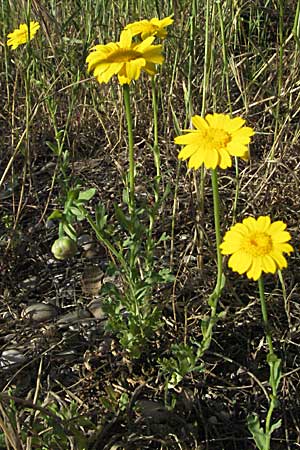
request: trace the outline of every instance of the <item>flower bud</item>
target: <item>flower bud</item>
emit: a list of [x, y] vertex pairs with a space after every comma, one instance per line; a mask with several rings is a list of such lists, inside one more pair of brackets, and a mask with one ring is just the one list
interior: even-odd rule
[[56, 259], [63, 260], [71, 257], [75, 255], [77, 250], [77, 245], [75, 241], [70, 238], [66, 236], [65, 236], [56, 240], [53, 244], [51, 250], [53, 254]]

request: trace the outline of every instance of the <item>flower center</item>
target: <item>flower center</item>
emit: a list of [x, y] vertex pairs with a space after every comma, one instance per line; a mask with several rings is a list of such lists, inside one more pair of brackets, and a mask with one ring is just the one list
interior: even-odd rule
[[225, 131], [223, 129], [213, 128], [208, 128], [207, 130], [203, 131], [203, 139], [205, 140], [206, 144], [210, 146], [212, 148], [218, 150], [226, 147], [226, 145], [230, 142], [231, 138], [230, 134], [229, 134]]
[[248, 238], [247, 239], [245, 243], [244, 248], [247, 252], [253, 256], [257, 257], [258, 256], [263, 256], [269, 254], [272, 249], [273, 246], [271, 237], [267, 234], [263, 232], [259, 233], [256, 233], [252, 235]]
[[120, 48], [116, 50], [107, 58], [107, 62], [111, 63], [118, 62], [128, 62], [142, 57], [142, 54], [134, 50], [130, 49], [122, 48]]

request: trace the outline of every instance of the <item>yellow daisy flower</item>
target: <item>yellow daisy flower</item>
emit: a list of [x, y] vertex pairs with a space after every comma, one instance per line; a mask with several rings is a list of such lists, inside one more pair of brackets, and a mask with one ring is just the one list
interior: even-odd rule
[[162, 39], [165, 39], [167, 35], [165, 28], [173, 23], [172, 15], [163, 19], [153, 18], [150, 20], [145, 20], [139, 21], [129, 24], [125, 28], [125, 30], [130, 30], [133, 36], [140, 35], [142, 40], [143, 40], [150, 36], [156, 36]]
[[231, 119], [228, 115], [215, 113], [206, 115], [205, 119], [198, 115], [192, 116], [192, 123], [195, 129], [183, 130], [189, 133], [175, 138], [175, 144], [186, 145], [179, 153], [178, 158], [185, 160], [189, 158], [188, 168], [198, 169], [203, 163], [207, 169], [211, 168], [214, 169], [218, 166], [223, 169], [231, 167], [232, 163], [231, 156], [238, 156], [244, 159], [248, 159], [248, 145], [250, 141], [250, 137], [254, 134], [254, 130], [249, 127], [244, 127], [245, 120], [239, 117]]
[[115, 73], [117, 74], [120, 84], [128, 84], [133, 80], [138, 80], [142, 69], [152, 76], [156, 73], [155, 64], [162, 64], [164, 58], [161, 53], [162, 49], [162, 45], [151, 45], [155, 37], [150, 37], [139, 43], [132, 43], [132, 33], [128, 30], [123, 30], [120, 37], [120, 41], [116, 43], [111, 43], [104, 45], [95, 45], [92, 49], [86, 60], [88, 64], [88, 71], [93, 73], [99, 83], [107, 83]]
[[[28, 32], [28, 28], [27, 24], [20, 24], [19, 28], [14, 30], [13, 32], [8, 34], [7, 39], [8, 37], [7, 45], [12, 47], [14, 51], [19, 45], [26, 44], [28, 40], [29, 33]], [[31, 20], [29, 29], [30, 33], [30, 40], [32, 40], [40, 27], [39, 23]]]
[[263, 272], [268, 273], [275, 273], [277, 269], [287, 268], [287, 262], [282, 253], [289, 253], [293, 251], [293, 247], [287, 243], [291, 238], [289, 232], [285, 231], [286, 225], [283, 221], [278, 221], [271, 223], [270, 217], [266, 216], [260, 216], [257, 220], [251, 217], [246, 218], [240, 223], [233, 225], [230, 230], [226, 233], [220, 248], [223, 255], [231, 255], [228, 262], [228, 266], [234, 271], [240, 274], [246, 273], [249, 279], [258, 280]]

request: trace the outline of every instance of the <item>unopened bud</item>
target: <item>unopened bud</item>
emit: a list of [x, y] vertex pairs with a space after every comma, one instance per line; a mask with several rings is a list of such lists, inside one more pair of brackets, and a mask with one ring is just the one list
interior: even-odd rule
[[75, 241], [70, 238], [66, 236], [65, 236], [56, 240], [53, 244], [51, 250], [53, 254], [56, 259], [63, 260], [71, 257], [75, 255], [77, 251], [77, 245]]

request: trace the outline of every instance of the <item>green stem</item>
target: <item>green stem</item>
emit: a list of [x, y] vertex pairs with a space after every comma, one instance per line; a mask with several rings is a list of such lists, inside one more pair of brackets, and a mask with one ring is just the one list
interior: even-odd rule
[[270, 368], [270, 375], [269, 382], [271, 386], [272, 390], [272, 395], [270, 395], [270, 400], [269, 407], [266, 418], [265, 427], [265, 431], [266, 445], [265, 450], [270, 450], [271, 434], [272, 434], [271, 427], [272, 414], [277, 405], [277, 389], [279, 385], [281, 377], [281, 372], [280, 368], [281, 362], [274, 352], [268, 319], [267, 310], [265, 299], [264, 290], [264, 284], [263, 279], [261, 276], [258, 281], [259, 290], [261, 306], [263, 320], [266, 338], [268, 343], [269, 351], [267, 358], [268, 363]]
[[154, 143], [153, 147], [154, 161], [156, 169], [156, 183], [158, 186], [160, 179], [161, 175], [160, 166], [160, 153], [158, 143], [158, 106], [156, 92], [156, 85], [155, 78], [153, 77], [151, 78], [152, 88], [152, 101], [153, 111]]
[[223, 276], [224, 278], [222, 267], [222, 257], [220, 247], [221, 241], [220, 218], [220, 204], [218, 187], [218, 183], [217, 170], [215, 169], [211, 171], [212, 185], [213, 192], [214, 214], [215, 233], [216, 239], [217, 264], [217, 281], [216, 286], [214, 291], [216, 296], [217, 301], [222, 291], [223, 285]]
[[269, 329], [269, 325], [266, 305], [264, 291], [264, 284], [263, 279], [261, 276], [258, 281], [259, 291], [260, 296], [261, 308], [264, 325], [265, 332], [269, 348], [269, 353], [272, 354], [274, 353], [273, 348], [273, 346], [271, 336]]
[[223, 273], [222, 264], [222, 256], [220, 248], [221, 241], [220, 218], [220, 206], [218, 186], [217, 170], [213, 169], [211, 172], [212, 184], [213, 195], [214, 211], [214, 218], [215, 230], [216, 242], [217, 264], [217, 278], [216, 285], [213, 292], [210, 296], [208, 302], [211, 308], [211, 312], [210, 317], [208, 323], [205, 327], [202, 327], [203, 331], [203, 340], [201, 346], [201, 352], [200, 356], [209, 348], [212, 337], [213, 328], [216, 322], [217, 318], [217, 308], [218, 300], [220, 296], [225, 283], [225, 277]]
[[130, 93], [128, 84], [123, 84], [123, 93], [125, 108], [126, 117], [128, 133], [128, 148], [129, 170], [129, 210], [130, 214], [133, 214], [135, 207], [134, 203], [135, 177], [134, 147], [132, 117], [130, 105]]

